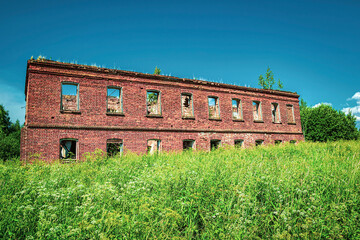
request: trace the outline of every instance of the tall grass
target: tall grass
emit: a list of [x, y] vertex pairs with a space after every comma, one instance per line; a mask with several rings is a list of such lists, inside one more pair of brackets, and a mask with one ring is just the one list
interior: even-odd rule
[[142, 239], [146, 238], [173, 239], [286, 239], [290, 238], [315, 239], [319, 238], [342, 239], [360, 239], [360, 141], [349, 142], [284, 144], [279, 146], [268, 146], [251, 149], [221, 149], [210, 153], [204, 152], [188, 152], [177, 154], [170, 153], [151, 156], [128, 155], [117, 159], [107, 159], [97, 152], [88, 156], [86, 162], [71, 164], [47, 163], [23, 164], [17, 161], [0, 164], [0, 239]]

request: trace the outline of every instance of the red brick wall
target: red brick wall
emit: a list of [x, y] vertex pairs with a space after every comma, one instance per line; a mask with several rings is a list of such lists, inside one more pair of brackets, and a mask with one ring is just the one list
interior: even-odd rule
[[150, 131], [152, 132], [134, 131], [118, 131], [96, 130], [80, 130], [58, 129], [27, 129], [28, 141], [27, 153], [22, 156], [28, 157], [35, 153], [41, 152], [44, 159], [58, 159], [60, 150], [60, 139], [67, 138], [74, 138], [78, 140], [78, 149], [79, 157], [86, 152], [92, 152], [97, 149], [101, 149], [106, 152], [106, 141], [113, 138], [122, 139], [124, 144], [124, 152], [130, 151], [140, 153], [146, 153], [147, 147], [147, 140], [152, 139], [161, 139], [161, 151], [181, 151], [183, 146], [183, 139], [191, 139], [195, 140], [195, 149], [210, 150], [210, 139], [216, 139], [221, 140], [221, 144], [234, 145], [234, 139], [244, 139], [244, 147], [254, 145], [255, 140], [259, 139], [263, 139], [265, 144], [274, 143], [274, 140], [281, 140], [285, 142], [292, 140], [300, 141], [303, 140], [302, 135], [278, 134], [272, 134], [222, 133], [192, 133], [176, 132], [174, 133]]
[[[294, 139], [303, 141], [299, 111], [298, 97], [294, 94], [289, 96], [283, 96], [270, 93], [260, 93], [249, 90], [232, 89], [211, 85], [164, 81], [133, 76], [126, 76], [118, 74], [108, 74], [104, 72], [95, 73], [79, 69], [61, 69], [54, 66], [46, 66], [29, 62], [27, 78], [27, 113], [21, 146], [23, 159], [27, 153], [42, 152], [46, 158], [59, 158], [59, 138], [77, 138], [79, 142], [79, 150], [80, 154], [99, 148], [105, 150], [106, 140], [114, 137], [123, 139], [125, 148], [135, 152], [146, 152], [146, 145], [147, 139], [155, 138], [162, 140], [162, 150], [168, 151], [182, 149], [182, 139], [194, 139], [198, 148], [209, 149], [211, 139], [221, 139], [223, 143], [233, 144], [233, 139], [245, 139], [244, 145], [254, 144], [255, 139], [264, 139], [267, 144], [276, 139], [287, 141]], [[61, 82], [70, 82], [79, 84], [79, 113], [64, 113], [60, 112], [61, 92]], [[122, 87], [123, 116], [106, 114], [106, 99], [108, 86]], [[146, 90], [157, 90], [161, 92], [161, 106], [162, 118], [151, 118], [146, 116]], [[195, 119], [182, 119], [181, 112], [181, 96], [184, 92], [192, 94]], [[208, 96], [215, 96], [219, 98], [221, 120], [209, 120]], [[232, 98], [241, 99], [244, 121], [232, 121]], [[261, 101], [263, 123], [253, 122], [252, 101]], [[272, 101], [278, 103], [280, 108], [281, 124], [272, 124], [271, 108]], [[294, 105], [295, 124], [288, 124], [286, 104]], [[59, 129], [63, 126], [76, 126], [80, 130]], [[83, 130], [87, 127], [97, 127], [102, 130]], [[116, 127], [117, 131], [109, 130], [104, 130], [109, 127]], [[254, 134], [259, 131], [271, 133], [272, 134]], [[41, 126], [53, 127], [53, 129], [40, 129]], [[134, 129], [146, 129], [146, 131], [134, 131]], [[127, 131], [120, 129], [133, 129]], [[220, 133], [209, 133], [216, 131]], [[189, 130], [195, 132], [185, 132]], [[242, 131], [237, 133], [231, 132]]]

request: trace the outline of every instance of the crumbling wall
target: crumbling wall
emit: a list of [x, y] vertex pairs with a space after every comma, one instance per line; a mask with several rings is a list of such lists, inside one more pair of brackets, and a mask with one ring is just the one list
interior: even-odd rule
[[122, 107], [121, 103], [121, 99], [117, 97], [112, 96], [108, 96], [107, 101], [108, 101], [107, 104], [107, 112], [120, 113], [122, 112], [121, 105]]
[[78, 107], [77, 100], [77, 96], [75, 95], [62, 95], [62, 110], [75, 111], [77, 110], [77, 105]]
[[183, 95], [181, 96], [182, 106], [182, 113], [183, 117], [193, 117], [193, 103], [192, 96], [190, 95]]
[[[303, 139], [299, 112], [298, 95], [284, 92], [277, 94], [271, 91], [259, 93], [251, 89], [244, 90], [233, 88], [222, 87], [215, 84], [199, 84], [182, 81], [167, 81], [160, 79], [138, 77], [135, 73], [115, 74], [100, 70], [98, 72], [79, 69], [73, 64], [71, 68], [59, 67], [52, 67], [50, 63], [34, 65], [30, 62], [28, 69], [26, 113], [26, 124], [23, 133], [21, 145], [22, 156], [32, 152], [41, 152], [47, 156], [59, 158], [60, 145], [60, 139], [70, 138], [78, 139], [79, 149], [79, 154], [99, 148], [106, 151], [106, 140], [113, 138], [123, 139], [123, 148], [140, 153], [146, 153], [148, 139], [161, 139], [161, 151], [182, 150], [184, 139], [194, 139], [196, 148], [210, 150], [210, 139], [220, 139], [222, 144], [228, 144], [233, 145], [235, 139], [243, 139], [244, 147], [254, 144], [256, 139], [264, 139], [264, 144], [271, 143], [275, 139], [285, 142], [293, 139], [299, 141]], [[231, 99], [241, 99], [242, 111], [242, 121], [237, 121], [233, 117], [233, 108]], [[62, 95], [61, 89], [62, 83], [70, 83], [78, 86], [77, 95]], [[272, 102], [277, 102], [281, 117], [282, 124], [274, 124], [272, 120], [271, 106]], [[253, 110], [253, 101], [261, 102], [263, 121], [254, 121]], [[146, 98], [148, 90], [161, 92], [161, 99], [154, 104], [148, 104]], [[107, 90], [109, 86], [122, 90], [121, 99], [111, 98], [107, 101]], [[191, 113], [190, 108], [186, 107], [183, 112], [184, 99], [181, 95], [186, 92], [192, 95], [191, 102], [185, 105], [193, 106], [193, 117], [182, 117]], [[122, 114], [107, 114], [108, 103], [118, 112], [122, 108]], [[218, 97], [218, 104], [209, 107], [208, 96]], [[288, 113], [287, 105], [293, 105], [294, 115]], [[60, 111], [61, 106], [71, 111]], [[148, 112], [155, 113], [149, 116]], [[221, 106], [221, 116], [216, 113], [220, 113]]]

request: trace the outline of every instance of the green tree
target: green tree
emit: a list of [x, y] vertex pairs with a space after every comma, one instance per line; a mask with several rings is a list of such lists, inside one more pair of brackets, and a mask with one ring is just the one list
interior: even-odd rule
[[8, 134], [10, 129], [11, 124], [9, 115], [8, 111], [5, 110], [4, 106], [0, 104], [0, 129], [3, 133]]
[[273, 72], [270, 69], [270, 67], [268, 67], [266, 72], [265, 75], [265, 79], [262, 74], [259, 76], [258, 83], [263, 89], [274, 89], [275, 85], [277, 85], [277, 90], [279, 90], [283, 88], [283, 83], [278, 79], [277, 83], [274, 78]]
[[160, 75], [161, 73], [161, 69], [156, 66], [155, 70], [154, 71], [154, 75]]
[[0, 105], [0, 160], [6, 160], [14, 157], [18, 157], [20, 154], [20, 142], [21, 128], [20, 123], [18, 120], [14, 123], [11, 122], [10, 119], [8, 111], [6, 111], [3, 105]]
[[305, 101], [301, 99], [300, 104], [300, 113], [303, 133], [306, 141], [317, 141], [321, 142], [330, 141], [334, 141], [342, 139], [345, 140], [351, 140], [359, 138], [359, 132], [356, 126], [356, 120], [355, 116], [350, 113], [346, 115], [344, 112], [335, 110], [334, 108], [328, 105], [322, 104], [319, 106], [314, 108], [308, 107]]

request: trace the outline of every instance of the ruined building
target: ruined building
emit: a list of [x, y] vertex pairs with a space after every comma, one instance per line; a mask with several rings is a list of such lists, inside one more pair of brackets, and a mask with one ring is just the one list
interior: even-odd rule
[[303, 140], [299, 111], [299, 95], [291, 92], [258, 89], [211, 82], [102, 68], [44, 60], [29, 60], [27, 66], [25, 93], [26, 99], [26, 117], [21, 139], [21, 158], [25, 159], [36, 153], [41, 153], [45, 159], [57, 159], [61, 158], [80, 159], [85, 152], [91, 152], [99, 148], [111, 154], [116, 154], [126, 151], [141, 153], [189, 149], [198, 149], [209, 150], [225, 144], [240, 146], [245, 146]]

